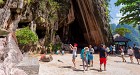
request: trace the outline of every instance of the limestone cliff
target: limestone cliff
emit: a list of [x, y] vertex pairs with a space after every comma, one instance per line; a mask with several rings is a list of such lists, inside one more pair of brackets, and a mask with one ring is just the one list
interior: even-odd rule
[[[71, 0], [71, 9], [69, 11], [67, 22], [67, 26], [64, 26], [64, 29], [65, 33], [70, 33], [62, 36], [65, 36], [63, 37], [68, 36], [68, 37], [66, 39], [68, 42], [69, 40], [75, 42], [84, 41], [86, 41], [81, 43], [83, 43], [95, 45], [98, 45], [102, 43], [108, 44], [112, 42], [111, 40], [112, 38], [111, 39], [111, 34], [109, 30], [109, 23], [107, 19], [107, 17], [105, 13], [106, 13], [106, 11], [105, 7], [103, 7], [104, 2], [105, 4], [104, 0]], [[72, 28], [75, 28], [75, 30], [72, 29], [72, 31], [68, 30], [65, 29], [70, 27], [73, 26]], [[74, 39], [78, 39], [77, 40], [73, 40], [70, 36], [67, 35], [71, 35]], [[83, 34], [83, 38], [82, 40], [81, 38]], [[78, 31], [78, 29], [80, 29], [81, 27], [81, 30]], [[75, 37], [72, 36], [76, 36], [74, 35], [79, 35], [77, 36]], [[76, 33], [79, 32], [81, 33]], [[81, 35], [79, 34], [82, 33]], [[79, 36], [81, 36], [81, 37], [78, 37]], [[76, 41], [78, 40], [79, 40], [79, 41]], [[81, 44], [80, 42], [79, 44]], [[79, 26], [76, 26], [77, 25]], [[79, 39], [81, 39], [81, 40], [80, 40]]]
[[[58, 2], [61, 7], [59, 10], [57, 10], [51, 14], [47, 12], [51, 12], [50, 9], [51, 8], [48, 3], [49, 0], [30, 0], [33, 1], [29, 4], [27, 1], [29, 0], [7, 0], [4, 2], [6, 3], [1, 6], [0, 7], [0, 27], [5, 29], [8, 30], [14, 30], [18, 28], [21, 28], [26, 26], [30, 26], [32, 30], [38, 34], [39, 39], [41, 39], [44, 45], [45, 40], [46, 41], [53, 41], [54, 35], [53, 33], [55, 33], [59, 35], [63, 43], [73, 43], [75, 42], [79, 44], [87, 44], [98, 45], [102, 43], [109, 44], [111, 41], [111, 35], [109, 30], [109, 26], [106, 14], [106, 10], [104, 6], [105, 2], [104, 0], [51, 0]], [[53, 23], [49, 24], [51, 21], [49, 16], [53, 16], [53, 14], [58, 17], [58, 18], [53, 21]], [[68, 10], [64, 10], [66, 9], [66, 6]], [[69, 9], [69, 5], [70, 3], [70, 7]]]

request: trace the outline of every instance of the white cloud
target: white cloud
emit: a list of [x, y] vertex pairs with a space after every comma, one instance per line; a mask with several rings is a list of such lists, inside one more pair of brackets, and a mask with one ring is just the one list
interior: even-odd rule
[[114, 18], [112, 19], [112, 23], [117, 24], [115, 25], [119, 24], [119, 21], [122, 16], [122, 14], [118, 12], [119, 13], [116, 13]]
[[113, 20], [112, 18], [112, 23], [117, 24], [115, 25], [119, 24], [119, 19], [121, 18], [114, 18]]
[[116, 16], [116, 18], [121, 18], [122, 17], [122, 13], [117, 13]]

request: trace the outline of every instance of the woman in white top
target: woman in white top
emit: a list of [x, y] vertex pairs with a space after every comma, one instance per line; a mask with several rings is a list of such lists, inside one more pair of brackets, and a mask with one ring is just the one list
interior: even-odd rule
[[134, 64], [133, 59], [133, 55], [134, 53], [131, 47], [128, 47], [128, 54], [130, 58], [132, 64], [133, 62]]
[[75, 60], [77, 56], [77, 44], [75, 42], [74, 47], [70, 44], [71, 51], [72, 49], [73, 51], [72, 61], [74, 65], [74, 68], [76, 68]]
[[124, 63], [125, 61], [126, 63], [126, 59], [124, 57], [124, 51], [122, 47], [120, 47], [121, 56]]

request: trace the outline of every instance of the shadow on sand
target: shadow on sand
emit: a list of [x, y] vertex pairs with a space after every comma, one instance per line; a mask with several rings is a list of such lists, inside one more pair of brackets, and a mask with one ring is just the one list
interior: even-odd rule
[[83, 70], [73, 68], [75, 67], [69, 66], [62, 66], [58, 68], [66, 68], [73, 69], [73, 71], [85, 71]]
[[74, 67], [70, 66], [62, 66], [58, 68], [71, 68], [72, 69]]
[[131, 64], [140, 65], [140, 64], [136, 63], [126, 62], [127, 64]]
[[101, 70], [93, 68], [94, 69], [90, 69], [90, 70], [99, 71], [97, 72], [102, 72], [104, 70]]
[[115, 61], [113, 62], [120, 63], [124, 63], [121, 61]]
[[115, 61], [113, 62], [120, 63], [124, 63], [131, 64], [140, 65], [140, 64], [136, 63], [126, 62], [119, 61]]
[[[79, 65], [82, 66], [84, 65]], [[89, 65], [88, 67], [90, 67]], [[86, 65], [85, 66], [86, 68]]]
[[73, 71], [83, 71], [85, 70], [77, 69], [73, 69]]

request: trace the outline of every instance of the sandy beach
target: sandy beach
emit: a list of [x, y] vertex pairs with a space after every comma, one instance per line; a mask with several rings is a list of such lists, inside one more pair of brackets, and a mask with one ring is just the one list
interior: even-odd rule
[[[73, 69], [73, 65], [71, 61], [72, 57], [72, 55], [70, 54], [64, 54], [66, 55], [61, 56], [63, 55], [53, 55], [53, 61], [49, 62], [40, 62], [40, 64], [39, 75], [139, 75], [140, 73], [140, 65], [138, 65], [135, 58], [134, 59], [134, 64], [131, 64], [129, 58], [130, 57], [126, 57], [127, 62], [126, 63], [122, 62], [121, 58], [117, 56], [118, 57], [110, 56], [108, 57], [107, 64], [107, 71], [105, 71], [99, 72], [99, 58], [97, 54], [94, 54], [94, 65], [93, 67], [89, 67], [89, 70], [84, 72], [83, 71], [82, 63], [80, 58], [80, 54], [76, 59], [76, 69]], [[63, 62], [60, 62], [61, 60]], [[58, 61], [59, 59], [60, 61]]]

